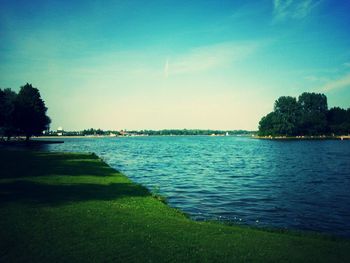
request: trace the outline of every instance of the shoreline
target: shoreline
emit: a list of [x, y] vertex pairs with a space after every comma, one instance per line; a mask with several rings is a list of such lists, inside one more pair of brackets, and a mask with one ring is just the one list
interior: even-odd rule
[[152, 193], [143, 186], [132, 182], [128, 177], [112, 168], [94, 154], [33, 151], [0, 150], [0, 164], [4, 172], [0, 176], [0, 194], [2, 202], [0, 213], [7, 217], [0, 217], [0, 241], [0, 250], [6, 251], [4, 261], [37, 261], [84, 261], [87, 257], [97, 262], [106, 261], [136, 262], [149, 261], [158, 262], [160, 257], [164, 261], [189, 262], [193, 261], [218, 262], [260, 262], [265, 261], [278, 262], [289, 261], [298, 262], [302, 259], [307, 261], [322, 262], [330, 262], [335, 258], [340, 262], [347, 262], [350, 258], [350, 240], [316, 233], [288, 230], [271, 229], [267, 230], [237, 225], [228, 225], [214, 221], [199, 222], [188, 218], [180, 211], [162, 203], [157, 195]]
[[229, 136], [221, 135], [146, 135], [142, 136], [138, 135], [134, 136], [120, 136], [98, 135], [92, 135], [82, 136], [84, 135], [76, 136], [60, 136], [54, 135], [56, 136], [40, 136], [32, 137], [32, 139], [40, 139], [38, 140], [45, 139], [85, 139], [83, 138], [90, 139], [115, 138], [124, 138], [159, 137], [244, 137], [256, 139], [271, 140], [350, 140], [350, 135], [324, 136], [326, 135], [318, 136], [269, 136], [247, 135], [227, 135]]
[[223, 135], [142, 135], [122, 136], [118, 136], [100, 135], [96, 136], [92, 135], [86, 136], [80, 135], [82, 136], [59, 136], [56, 135], [52, 136], [43, 136], [31, 137], [34, 139], [51, 139], [49, 138], [55, 139], [60, 138], [64, 139], [69, 138], [89, 138], [93, 139], [104, 138], [134, 138], [153, 137], [251, 137], [251, 135], [227, 135], [229, 136]]
[[37, 140], [33, 139], [35, 140], [24, 141], [26, 140], [16, 140], [4, 141], [0, 141], [0, 146], [32, 146], [50, 144], [59, 144], [64, 143], [64, 141], [58, 140]]
[[270, 140], [350, 140], [350, 135], [341, 135], [339, 136], [253, 136], [251, 137], [255, 139]]

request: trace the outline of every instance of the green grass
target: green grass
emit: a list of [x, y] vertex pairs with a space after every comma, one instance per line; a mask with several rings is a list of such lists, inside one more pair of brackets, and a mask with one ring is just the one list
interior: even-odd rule
[[350, 262], [350, 241], [330, 238], [315, 235], [285, 232], [265, 231], [246, 227], [230, 226], [213, 222], [194, 222], [177, 210], [171, 208], [156, 198], [143, 187], [131, 182], [128, 178], [109, 167], [94, 154], [75, 154], [0, 150], [0, 262]]

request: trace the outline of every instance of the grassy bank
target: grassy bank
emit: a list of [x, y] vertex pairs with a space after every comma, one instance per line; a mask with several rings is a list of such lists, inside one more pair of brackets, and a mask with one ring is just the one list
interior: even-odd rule
[[211, 222], [195, 222], [187, 218], [177, 210], [171, 208], [157, 200], [143, 187], [133, 183], [123, 175], [112, 169], [93, 154], [73, 154], [0, 150], [0, 262], [112, 262], [267, 262], [350, 262], [350, 241], [332, 239], [312, 235], [272, 232], [236, 226], [229, 226]]

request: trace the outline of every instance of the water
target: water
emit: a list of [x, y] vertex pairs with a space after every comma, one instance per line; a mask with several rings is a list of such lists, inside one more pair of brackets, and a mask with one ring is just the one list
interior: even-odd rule
[[350, 237], [350, 141], [282, 141], [258, 140], [242, 137], [151, 137], [64, 139], [64, 144], [50, 145], [48, 150], [57, 151], [94, 152], [104, 159], [108, 164], [125, 174], [135, 182], [143, 184], [151, 190], [155, 189], [167, 197], [169, 205], [180, 209], [196, 220], [214, 219], [257, 226], [316, 231]]

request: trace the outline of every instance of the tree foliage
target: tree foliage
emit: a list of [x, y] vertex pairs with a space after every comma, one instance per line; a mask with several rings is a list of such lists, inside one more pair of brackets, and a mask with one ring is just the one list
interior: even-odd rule
[[1, 111], [0, 122], [2, 136], [6, 136], [8, 139], [12, 136], [17, 135], [23, 135], [28, 139], [34, 135], [41, 135], [44, 130], [48, 129], [50, 123], [50, 119], [46, 114], [47, 109], [43, 100], [42, 100], [38, 89], [27, 83], [27, 84], [21, 87], [18, 94], [9, 89], [0, 92], [0, 101], [2, 102], [0, 107]]
[[2, 103], [0, 104], [1, 112], [1, 117], [2, 121], [0, 126], [1, 128], [1, 134], [9, 139], [11, 136], [16, 134], [15, 119], [14, 113], [15, 109], [15, 103], [17, 94], [13, 91], [10, 89], [3, 89], [5, 90], [1, 92], [2, 94]]
[[89, 128], [91, 129], [86, 129], [81, 132], [82, 135], [106, 135], [110, 134], [110, 132], [106, 132], [101, 129], [97, 129]]
[[348, 133], [350, 130], [350, 107], [346, 110], [338, 107], [334, 107], [329, 110], [327, 114], [327, 120], [329, 124], [329, 131], [334, 134], [339, 135]]
[[284, 97], [281, 97], [275, 101], [274, 110], [275, 115], [276, 113], [275, 120], [276, 132], [280, 134], [290, 134], [295, 135], [297, 132], [297, 128], [299, 124], [300, 116], [300, 108], [296, 98], [282, 96]]
[[5, 95], [4, 90], [3, 92], [0, 88], [0, 127], [3, 127], [4, 123], [5, 115], [4, 107], [5, 103]]
[[268, 114], [261, 119], [259, 123], [259, 136], [283, 136], [312, 135], [337, 134], [346, 134], [350, 132], [350, 109], [345, 110], [338, 107], [328, 110], [327, 98], [324, 94], [310, 93], [305, 92], [299, 96], [298, 100], [293, 97], [284, 96], [277, 99], [274, 105], [274, 111]]
[[301, 116], [299, 129], [299, 133], [306, 135], [319, 135], [327, 133], [327, 114], [328, 108], [327, 99], [324, 94], [308, 93], [304, 92], [298, 99], [298, 102], [301, 108]]

